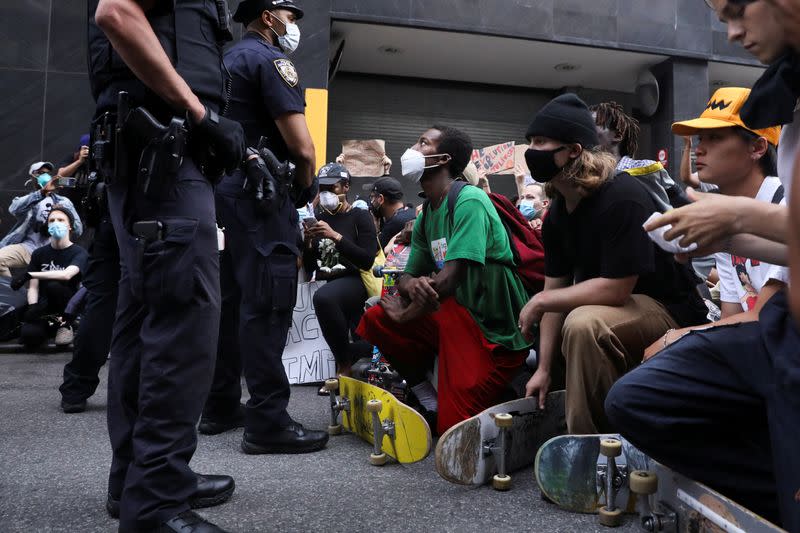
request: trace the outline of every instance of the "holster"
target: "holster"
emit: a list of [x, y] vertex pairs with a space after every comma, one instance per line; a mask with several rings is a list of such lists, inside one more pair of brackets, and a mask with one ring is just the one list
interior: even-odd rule
[[127, 183], [133, 178], [130, 174], [131, 162], [136, 156], [130, 147], [140, 147], [135, 178], [138, 191], [150, 201], [157, 202], [166, 197], [173, 186], [185, 154], [188, 141], [188, 132], [185, 126], [185, 120], [174, 116], [167, 125], [162, 124], [146, 109], [140, 106], [128, 111], [121, 109], [118, 117], [126, 117], [118, 121], [116, 159], [116, 179], [124, 179]]

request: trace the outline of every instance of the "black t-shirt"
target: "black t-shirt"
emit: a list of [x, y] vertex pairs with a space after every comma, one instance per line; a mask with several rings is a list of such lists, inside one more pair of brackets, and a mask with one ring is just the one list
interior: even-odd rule
[[[378, 248], [377, 234], [372, 215], [366, 210], [355, 208], [351, 208], [348, 212], [332, 214], [320, 210], [314, 215], [318, 220], [327, 222], [331, 228], [342, 235], [342, 240], [335, 245], [339, 255], [339, 263], [344, 266], [345, 270], [336, 272], [324, 278], [329, 279], [346, 275], [359, 275], [359, 270], [371, 270]], [[315, 239], [310, 250], [304, 256], [307, 273], [318, 269], [316, 262], [319, 257], [319, 239]]]
[[77, 291], [82, 275], [86, 272], [88, 261], [88, 254], [86, 250], [77, 244], [73, 244], [67, 248], [63, 249], [55, 249], [49, 243], [33, 251], [27, 272], [34, 272], [57, 271], [63, 270], [72, 265], [77, 266], [81, 272], [68, 281], [46, 280], [39, 280], [39, 284], [46, 283], [54, 283], [63, 284], [69, 287], [72, 291]]
[[415, 209], [407, 207], [402, 207], [389, 219], [384, 222], [378, 235], [378, 238], [380, 242], [381, 248], [385, 248], [391, 239], [396, 235], [403, 230], [407, 222], [416, 218], [416, 213]]
[[621, 173], [581, 201], [572, 213], [567, 212], [563, 196], [553, 200], [543, 224], [546, 275], [550, 277], [574, 277], [575, 283], [599, 277], [615, 279], [636, 275], [640, 276], [632, 293], [648, 295], [663, 304], [681, 327], [703, 323], [707, 310], [696, 288], [699, 281], [689, 267], [676, 262], [672, 256], [654, 244], [642, 227], [645, 221], [657, 208], [645, 188], [627, 173]]

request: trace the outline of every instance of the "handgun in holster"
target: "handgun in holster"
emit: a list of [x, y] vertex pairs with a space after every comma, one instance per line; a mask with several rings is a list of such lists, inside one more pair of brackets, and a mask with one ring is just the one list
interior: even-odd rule
[[142, 106], [131, 110], [125, 123], [126, 137], [133, 137], [139, 140], [144, 147], [141, 153], [137, 170], [137, 188], [147, 199], [156, 202], [166, 197], [173, 186], [183, 159], [186, 148], [188, 132], [183, 119], [174, 116], [168, 125], [164, 125]]

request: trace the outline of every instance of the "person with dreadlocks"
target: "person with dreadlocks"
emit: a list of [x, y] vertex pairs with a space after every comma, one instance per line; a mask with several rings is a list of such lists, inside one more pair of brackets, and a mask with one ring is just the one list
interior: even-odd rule
[[617, 160], [616, 173], [626, 172], [643, 184], [655, 202], [658, 210], [664, 212], [674, 207], [678, 207], [688, 203], [680, 187], [675, 183], [661, 163], [650, 160], [638, 160], [634, 159], [638, 146], [640, 127], [637, 120], [624, 112], [623, 107], [616, 102], [612, 101], [589, 106], [595, 121], [601, 149], [615, 156]]

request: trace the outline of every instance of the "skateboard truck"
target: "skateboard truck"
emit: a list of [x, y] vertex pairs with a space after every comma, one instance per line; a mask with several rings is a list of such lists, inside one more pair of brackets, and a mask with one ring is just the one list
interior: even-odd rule
[[615, 527], [621, 524], [622, 518], [622, 510], [617, 506], [616, 497], [620, 489], [625, 483], [627, 476], [627, 468], [618, 466], [615, 459], [622, 454], [622, 442], [616, 439], [602, 439], [600, 443], [600, 454], [607, 458], [607, 464], [597, 466], [597, 477], [598, 483], [606, 495], [606, 504], [599, 509], [599, 521], [603, 526]]
[[497, 472], [492, 479], [492, 486], [495, 490], [506, 491], [511, 488], [511, 477], [507, 474], [506, 455], [509, 443], [509, 430], [513, 424], [513, 415], [506, 413], [498, 413], [494, 415], [494, 421], [499, 430], [497, 438], [485, 441], [482, 446], [484, 457], [494, 456], [496, 460]]
[[395, 437], [395, 429], [394, 422], [389, 419], [381, 421], [379, 414], [382, 408], [382, 402], [378, 399], [372, 399], [367, 402], [366, 409], [370, 412], [372, 417], [374, 444], [373, 452], [370, 456], [370, 464], [377, 466], [385, 465], [387, 458], [386, 454], [382, 450], [382, 445], [383, 437], [387, 435], [391, 437]]
[[339, 413], [342, 411], [350, 411], [350, 404], [349, 399], [345, 397], [337, 398], [336, 393], [339, 387], [339, 383], [338, 379], [329, 379], [325, 381], [324, 388], [329, 394], [331, 410], [331, 422], [328, 428], [329, 435], [339, 435], [342, 431], [342, 426], [338, 420]]
[[677, 517], [675, 512], [662, 503], [659, 507], [664, 508], [657, 511], [652, 508], [650, 501], [650, 496], [656, 493], [658, 488], [658, 478], [656, 473], [640, 470], [630, 472], [629, 481], [631, 492], [637, 495], [637, 504], [641, 530], [652, 533], [661, 532], [677, 532]]

